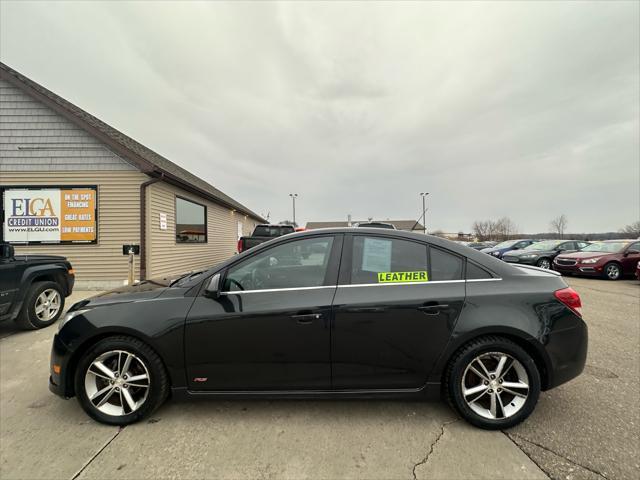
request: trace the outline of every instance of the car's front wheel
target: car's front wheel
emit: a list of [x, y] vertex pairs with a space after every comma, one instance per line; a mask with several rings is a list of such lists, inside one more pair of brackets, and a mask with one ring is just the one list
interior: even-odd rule
[[445, 391], [450, 404], [470, 423], [484, 429], [504, 429], [509, 428], [525, 420], [534, 410], [540, 391], [540, 376], [534, 361], [526, 351], [508, 339], [500, 337], [486, 336], [475, 340], [462, 347], [454, 356], [450, 362], [444, 380]]
[[550, 259], [546, 258], [542, 258], [537, 262], [537, 266], [540, 268], [547, 269], [551, 269], [551, 263]]
[[61, 286], [57, 283], [49, 281], [33, 283], [29, 288], [25, 297], [25, 301], [21, 311], [15, 321], [18, 326], [26, 330], [31, 330], [44, 328], [56, 322], [64, 310], [65, 298]]
[[113, 425], [128, 425], [148, 416], [162, 404], [168, 395], [169, 385], [167, 373], [159, 356], [146, 344], [134, 338], [125, 336], [103, 338], [85, 353], [79, 363], [75, 373], [75, 392], [82, 407], [89, 416], [102, 423]]
[[604, 274], [607, 279], [612, 280], [619, 280], [622, 276], [622, 271], [620, 265], [616, 263], [610, 263], [605, 266], [604, 270]]

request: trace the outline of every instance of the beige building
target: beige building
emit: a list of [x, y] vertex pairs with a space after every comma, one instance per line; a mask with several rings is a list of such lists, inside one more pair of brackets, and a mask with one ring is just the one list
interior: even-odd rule
[[0, 181], [2, 230], [0, 240], [12, 243], [18, 253], [63, 255], [70, 260], [75, 270], [77, 288], [108, 288], [122, 285], [128, 274], [128, 256], [123, 254], [123, 245], [133, 245], [140, 252], [135, 257], [136, 278], [143, 279], [172, 275], [209, 266], [226, 259], [235, 253], [238, 236], [250, 234], [256, 224], [266, 222], [260, 216], [211, 185], [0, 62]]

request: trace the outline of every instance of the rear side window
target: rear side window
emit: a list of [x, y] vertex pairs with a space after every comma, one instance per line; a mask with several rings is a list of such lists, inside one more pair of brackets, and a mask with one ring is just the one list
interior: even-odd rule
[[353, 241], [351, 276], [351, 284], [405, 283], [411, 283], [428, 281], [427, 264], [427, 245], [398, 239], [393, 239], [370, 236], [354, 236]]
[[431, 280], [435, 281], [450, 280], [462, 280], [463, 262], [462, 258], [437, 248], [431, 247], [430, 253], [431, 271]]
[[492, 278], [492, 275], [484, 269], [469, 261], [468, 260], [466, 271], [466, 278], [467, 280]]

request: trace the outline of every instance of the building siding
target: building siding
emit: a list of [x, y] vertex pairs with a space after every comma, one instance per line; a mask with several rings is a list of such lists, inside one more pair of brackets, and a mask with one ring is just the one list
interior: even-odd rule
[[43, 104], [4, 80], [0, 79], [0, 175], [4, 172], [33, 171], [68, 171], [77, 169], [103, 171], [136, 171], [135, 167], [114, 153], [98, 140]]
[[[204, 199], [164, 182], [158, 182], [147, 187], [147, 208], [148, 216], [146, 228], [147, 244], [147, 278], [157, 278], [209, 267], [229, 258], [236, 253], [238, 234], [238, 222], [242, 222], [242, 235], [249, 235], [259, 221]], [[206, 206], [207, 216], [207, 243], [175, 243], [175, 201], [176, 195]], [[160, 230], [160, 213], [167, 215], [167, 230]]]
[[[130, 243], [138, 244], [140, 240], [140, 194], [140, 184], [150, 177], [137, 171], [132, 172], [118, 171], [99, 172], [91, 171], [73, 172], [49, 171], [29, 172], [0, 172], [0, 186], [25, 185], [98, 185], [98, 191], [98, 240], [97, 244], [56, 245], [52, 244], [41, 245], [15, 246], [17, 254], [42, 254], [61, 255], [67, 257], [75, 269], [77, 288], [104, 288], [121, 286], [128, 276], [128, 268], [127, 257], [122, 255], [122, 245]], [[136, 256], [136, 272], [139, 271], [138, 260]]]

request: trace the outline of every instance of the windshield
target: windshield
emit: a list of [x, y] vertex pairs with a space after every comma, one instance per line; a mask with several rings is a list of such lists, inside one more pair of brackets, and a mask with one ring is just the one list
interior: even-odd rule
[[513, 246], [514, 244], [518, 242], [518, 240], [509, 240], [499, 243], [492, 248], [494, 248], [498, 249], [499, 248], [504, 248]]
[[190, 272], [183, 275], [175, 279], [171, 282], [169, 286], [180, 286], [195, 278], [203, 273], [205, 271], [197, 271], [193, 272]]
[[538, 242], [528, 246], [523, 250], [545, 251], [552, 250], [561, 243], [564, 241], [541, 241], [543, 242]]
[[580, 251], [585, 252], [597, 252], [616, 253], [620, 251], [626, 247], [627, 243], [623, 242], [599, 242], [597, 243], [593, 243], [587, 246]]

